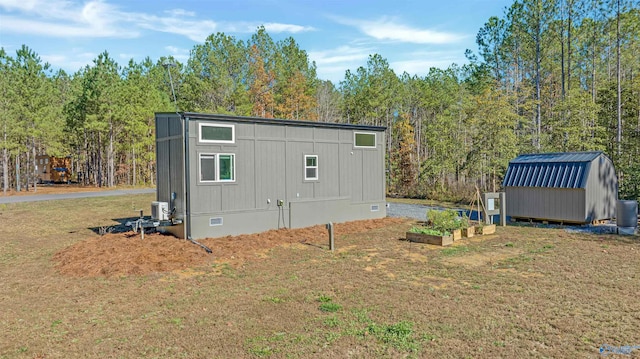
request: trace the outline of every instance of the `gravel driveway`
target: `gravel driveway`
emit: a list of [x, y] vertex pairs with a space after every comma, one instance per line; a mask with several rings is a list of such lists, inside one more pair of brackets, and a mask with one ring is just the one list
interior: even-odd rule
[[146, 188], [144, 189], [130, 189], [114, 190], [90, 192], [76, 192], [53, 194], [38, 194], [19, 196], [14, 196], [0, 197], [0, 204], [42, 201], [84, 198], [110, 196], [115, 196], [128, 195], [154, 193], [157, 190], [153, 188]]
[[407, 204], [403, 203], [387, 202], [387, 216], [391, 217], [412, 218], [420, 220], [426, 220], [426, 212], [433, 209], [440, 210], [445, 209], [441, 207], [428, 206], [419, 204]]

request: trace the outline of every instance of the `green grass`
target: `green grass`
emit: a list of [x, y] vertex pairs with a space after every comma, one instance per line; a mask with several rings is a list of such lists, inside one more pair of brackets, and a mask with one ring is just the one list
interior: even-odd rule
[[452, 256], [461, 255], [468, 252], [470, 250], [468, 246], [450, 246], [452, 247], [443, 248], [440, 253], [444, 256]]
[[284, 299], [277, 297], [268, 297], [264, 299], [265, 301], [270, 302], [275, 304], [284, 303], [285, 301]]
[[322, 303], [319, 305], [319, 309], [324, 312], [336, 312], [342, 309], [342, 306], [336, 303], [328, 302], [324, 303]]
[[419, 350], [419, 343], [415, 338], [413, 328], [414, 324], [410, 322], [402, 321], [395, 324], [387, 325], [370, 324], [367, 328], [367, 331], [386, 345], [389, 345], [399, 350], [415, 352]]

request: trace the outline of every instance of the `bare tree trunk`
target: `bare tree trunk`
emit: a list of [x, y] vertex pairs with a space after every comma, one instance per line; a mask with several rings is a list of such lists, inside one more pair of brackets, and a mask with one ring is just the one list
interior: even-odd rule
[[96, 157], [97, 176], [96, 183], [98, 187], [102, 187], [103, 178], [102, 169], [103, 171], [102, 164], [102, 150], [101, 135], [102, 134], [98, 133], [98, 146], [96, 150], [96, 154], [97, 158]]
[[572, 42], [571, 44], [572, 24], [572, 16], [573, 0], [568, 0], [568, 16], [567, 39], [567, 92], [570, 92], [571, 82], [571, 48]]
[[[563, 101], [566, 95], [565, 86], [565, 51], [564, 34], [565, 30], [563, 9], [563, 5], [559, 5], [561, 6], [561, 22], [562, 24], [560, 28], [561, 57], [561, 97]], [[569, 0], [565, 0], [565, 6], [567, 1]]]
[[133, 177], [132, 184], [135, 186], [137, 183], [137, 170], [136, 161], [135, 146], [132, 146], [132, 163]]
[[21, 185], [20, 180], [21, 182], [20, 175], [20, 155], [18, 152], [16, 155], [16, 163], [15, 167], [16, 171], [16, 191], [19, 192], [21, 191]]
[[3, 163], [2, 167], [3, 177], [3, 194], [6, 195], [7, 190], [8, 192], [9, 184], [8, 166], [9, 158], [8, 151], [6, 147], [7, 136], [6, 129], [6, 124], [5, 127], [4, 136], [3, 134], [4, 140], [5, 148], [3, 148]]
[[33, 188], [34, 192], [37, 192], [37, 183], [39, 178], [38, 173], [37, 161], [36, 156], [37, 151], [36, 150], [35, 139], [32, 139], [32, 149], [33, 175], [34, 173], [33, 180]]
[[109, 147], [107, 156], [108, 166], [108, 187], [114, 187], [115, 166], [114, 162], [114, 137], [113, 124], [114, 123], [110, 122], [109, 137]]
[[26, 168], [25, 172], [26, 182], [26, 190], [28, 193], [29, 189], [31, 177], [30, 166], [30, 155], [31, 153], [29, 149], [27, 149], [26, 152]]
[[596, 34], [595, 25], [594, 27], [593, 40], [591, 61], [592, 69], [591, 77], [592, 89], [592, 102], [595, 103], [596, 101], [596, 94], [597, 96], [596, 87], [596, 43], [595, 45], [596, 39]]
[[[151, 161], [153, 160], [148, 161], [148, 172], [150, 180], [150, 184], [151, 186], [155, 186], [156, 182], [155, 181], [156, 177], [157, 165], [157, 157], [156, 160], [156, 165], [154, 169], [154, 161]], [[153, 146], [149, 146], [147, 151], [152, 152], [153, 150]]]
[[620, 39], [620, 0], [615, 1], [617, 5], [616, 20], [616, 57], [617, 65], [616, 69], [617, 75], [617, 139], [617, 155], [620, 156], [621, 154], [622, 128], [621, 105], [621, 80]]
[[[535, 73], [536, 81], [535, 79], [536, 85], [536, 136], [535, 145], [537, 150], [541, 150], [541, 102], [540, 104], [541, 96], [540, 72], [541, 54], [540, 44], [541, 40], [541, 20], [539, 17], [536, 26], [536, 34], [535, 38], [536, 56]], [[539, 13], [537, 16], [541, 16]]]

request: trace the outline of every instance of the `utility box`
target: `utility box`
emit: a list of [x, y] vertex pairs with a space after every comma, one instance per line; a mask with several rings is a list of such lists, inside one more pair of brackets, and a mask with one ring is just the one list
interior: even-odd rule
[[169, 211], [168, 204], [167, 202], [153, 201], [151, 205], [151, 214], [152, 220], [157, 221], [165, 221], [169, 219], [169, 215], [168, 217]]

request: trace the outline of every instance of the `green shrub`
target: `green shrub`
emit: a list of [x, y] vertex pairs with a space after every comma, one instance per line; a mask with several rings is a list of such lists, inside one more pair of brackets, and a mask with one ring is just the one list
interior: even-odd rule
[[443, 236], [450, 235], [450, 233], [448, 232], [442, 232], [433, 228], [421, 226], [419, 227], [413, 226], [409, 231], [409, 232], [423, 234], [439, 236]]
[[428, 210], [426, 214], [427, 218], [427, 224], [432, 228], [440, 232], [451, 232], [451, 231], [468, 227], [468, 220], [464, 214], [461, 218], [456, 211], [451, 209], [447, 209], [445, 210]]

